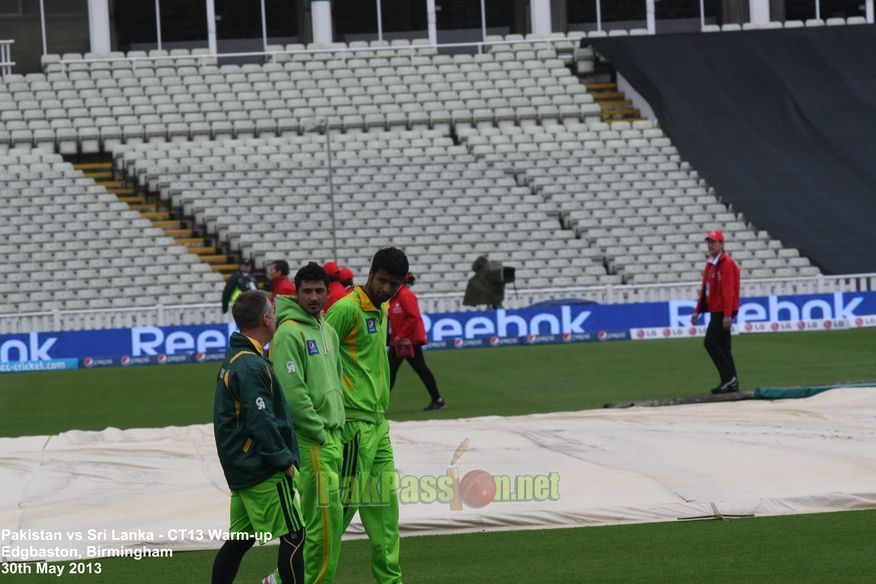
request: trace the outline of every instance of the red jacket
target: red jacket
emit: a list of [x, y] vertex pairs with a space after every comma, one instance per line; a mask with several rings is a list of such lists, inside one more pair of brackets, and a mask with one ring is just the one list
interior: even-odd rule
[[391, 344], [398, 339], [408, 339], [414, 344], [426, 344], [427, 338], [424, 325], [419, 308], [417, 298], [407, 285], [402, 285], [398, 292], [390, 302], [389, 315], [389, 321], [391, 333]]
[[277, 296], [293, 296], [297, 293], [294, 284], [285, 276], [280, 277], [271, 281], [272, 291], [270, 299], [273, 305]]
[[323, 311], [327, 313], [330, 307], [336, 302], [347, 295], [349, 292], [339, 281], [335, 280], [329, 282], [329, 292], [327, 301]]
[[726, 316], [733, 316], [738, 312], [740, 303], [740, 268], [726, 252], [721, 252], [715, 264], [709, 257], [704, 271], [702, 283], [695, 311], [696, 315], [705, 312], [721, 312]]

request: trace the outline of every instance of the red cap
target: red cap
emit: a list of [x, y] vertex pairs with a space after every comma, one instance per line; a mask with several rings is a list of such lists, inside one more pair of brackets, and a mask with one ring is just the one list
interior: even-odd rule
[[354, 277], [354, 273], [348, 268], [342, 268], [339, 272], [339, 281], [345, 284], [349, 283], [352, 284]]
[[331, 278], [337, 278], [339, 274], [340, 268], [338, 264], [332, 261], [328, 261], [324, 263], [323, 268], [327, 274]]
[[718, 230], [713, 230], [708, 233], [705, 239], [710, 240], [724, 242], [725, 238], [723, 232]]

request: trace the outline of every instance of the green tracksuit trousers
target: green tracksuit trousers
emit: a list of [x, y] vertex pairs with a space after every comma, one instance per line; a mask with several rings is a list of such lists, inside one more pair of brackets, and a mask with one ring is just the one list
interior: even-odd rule
[[300, 458], [300, 468], [297, 477], [302, 513], [304, 517], [306, 534], [304, 549], [305, 579], [307, 584], [330, 584], [334, 579], [341, 549], [341, 537], [346, 526], [340, 494], [340, 471], [342, 459], [342, 439], [341, 430], [327, 431], [327, 440], [322, 446], [297, 433]]
[[401, 584], [402, 574], [399, 562], [399, 519], [398, 484], [387, 419], [375, 423], [356, 420], [348, 420], [343, 430], [342, 498], [344, 502], [344, 529], [358, 511], [371, 545], [371, 561], [374, 580], [379, 584]]

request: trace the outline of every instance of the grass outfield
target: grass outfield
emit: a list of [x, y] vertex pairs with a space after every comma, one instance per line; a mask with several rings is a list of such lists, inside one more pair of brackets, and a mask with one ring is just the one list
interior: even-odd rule
[[[630, 584], [688, 583], [709, 584], [769, 583], [774, 584], [828, 583], [856, 584], [873, 583], [876, 572], [876, 554], [872, 553], [873, 526], [876, 522], [876, 510], [724, 521], [687, 522], [406, 538], [402, 539], [402, 566], [409, 584], [455, 583], [502, 584], [508, 582]], [[101, 560], [101, 576], [64, 576], [64, 581], [144, 583], [208, 582], [214, 552], [182, 552], [168, 558], [140, 560], [126, 559]], [[370, 584], [368, 543], [364, 540], [344, 543], [336, 584]], [[257, 583], [273, 568], [277, 547], [254, 548], [244, 560], [235, 582]], [[46, 576], [5, 576], [4, 581], [23, 584], [49, 581]]]
[[[402, 563], [409, 583], [472, 582], [483, 584], [516, 581], [572, 583], [729, 583], [874, 582], [876, 559], [871, 547], [876, 511], [718, 521], [674, 523], [406, 538], [402, 542]], [[428, 398], [411, 370], [405, 365], [392, 399], [391, 418], [402, 420], [521, 414], [602, 407], [605, 402], [698, 395], [716, 383], [716, 375], [699, 339], [662, 341], [601, 343], [432, 352], [427, 356], [451, 407], [441, 412], [421, 412]], [[0, 407], [6, 414], [0, 436], [52, 434], [69, 429], [152, 427], [210, 422], [212, 414], [213, 381], [218, 363], [0, 375]], [[734, 338], [734, 350], [744, 387], [814, 384], [876, 379], [876, 328], [849, 331], [745, 336]], [[214, 552], [188, 552], [166, 559], [101, 559], [102, 575], [63, 576], [80, 582], [206, 582]], [[337, 584], [370, 583], [367, 541], [345, 543]], [[254, 549], [246, 558], [237, 582], [257, 582], [274, 566], [276, 547]], [[3, 582], [47, 582], [47, 576], [2, 576]]]
[[[399, 420], [507, 415], [600, 408], [605, 402], [663, 398], [702, 394], [717, 383], [717, 376], [699, 339], [640, 341], [436, 351], [427, 357], [450, 407], [442, 412], [421, 412], [429, 397], [408, 365], [403, 365], [393, 397], [389, 417]], [[215, 378], [218, 363], [11, 374], [0, 375], [0, 411], [9, 412], [0, 428], [0, 436], [51, 434], [71, 429], [100, 430], [105, 428], [158, 427], [210, 422]], [[734, 337], [734, 351], [743, 387], [800, 385], [876, 379], [876, 328], [845, 331], [754, 335]]]

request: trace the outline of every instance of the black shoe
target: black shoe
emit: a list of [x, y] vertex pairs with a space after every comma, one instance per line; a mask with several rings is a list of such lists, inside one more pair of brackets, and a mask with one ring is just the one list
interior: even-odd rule
[[446, 409], [447, 405], [443, 398], [440, 398], [431, 402], [424, 410], [425, 411]]
[[737, 379], [738, 378], [734, 377], [727, 382], [723, 383], [716, 387], [711, 390], [711, 394], [723, 394], [737, 392], [739, 391], [739, 384]]

